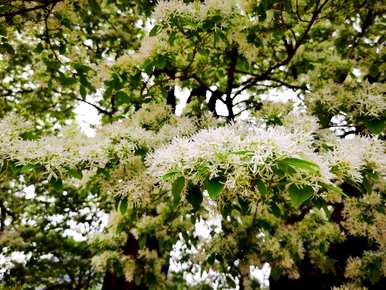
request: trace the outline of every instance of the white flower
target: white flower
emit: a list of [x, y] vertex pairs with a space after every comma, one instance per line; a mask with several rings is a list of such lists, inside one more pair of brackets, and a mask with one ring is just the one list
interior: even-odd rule
[[311, 148], [311, 137], [302, 131], [295, 131], [289, 134], [286, 129], [282, 127], [264, 129], [257, 127], [251, 127], [244, 123], [224, 127], [201, 130], [190, 138], [175, 138], [172, 143], [156, 150], [146, 158], [146, 163], [151, 173], [156, 176], [161, 176], [167, 173], [171, 170], [177, 170], [182, 172], [186, 170], [195, 170], [196, 166], [204, 162], [209, 168], [209, 173], [211, 177], [216, 176], [219, 167], [226, 169], [236, 168], [244, 166], [253, 166], [256, 171], [256, 166], [263, 166], [269, 156], [277, 155], [304, 158], [317, 162], [320, 166], [322, 170], [322, 175], [326, 179], [330, 177], [328, 166], [322, 158], [316, 155]]
[[329, 160], [330, 166], [334, 166], [339, 165], [345, 169], [347, 176], [357, 181], [362, 181], [361, 170], [366, 166], [370, 166], [370, 168], [378, 171], [379, 172], [385, 172], [386, 166], [386, 160], [384, 152], [384, 145], [382, 141], [359, 136], [353, 137], [355, 138], [338, 140], [336, 145], [333, 151], [327, 154]]
[[169, 1], [160, 1], [155, 8], [151, 18], [158, 22], [168, 17], [169, 17], [170, 14], [178, 12], [181, 13], [192, 13], [193, 11], [193, 6], [190, 4], [186, 4], [182, 1], [178, 0], [171, 0]]

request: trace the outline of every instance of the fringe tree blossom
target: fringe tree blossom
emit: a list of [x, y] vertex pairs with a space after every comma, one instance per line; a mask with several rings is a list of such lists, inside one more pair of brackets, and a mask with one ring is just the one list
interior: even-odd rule
[[362, 170], [367, 168], [382, 173], [386, 171], [385, 147], [383, 142], [379, 140], [356, 136], [354, 138], [338, 140], [333, 151], [327, 152], [327, 157], [335, 175], [339, 177], [347, 177], [352, 179], [357, 182], [362, 181]]
[[[34, 255], [24, 267], [15, 267], [6, 278], [5, 288], [49, 288], [53, 286], [69, 289], [97, 287], [100, 280], [83, 287], [78, 283], [98, 271], [119, 284], [116, 288], [165, 289], [253, 289], [262, 288], [250, 275], [252, 268], [270, 264], [270, 284], [274, 289], [312, 287], [344, 289], [378, 288], [385, 283], [385, 201], [386, 169], [385, 153], [384, 40], [381, 36], [385, 11], [379, 1], [279, 1], [273, 0], [137, 1], [125, 6], [126, 1], [17, 1], [12, 5], [2, 5], [0, 17], [7, 20], [1, 25], [0, 74], [2, 79], [0, 109], [15, 111], [36, 121], [44, 128], [64, 123], [71, 118], [74, 102], [88, 100], [97, 93], [98, 101], [92, 104], [103, 117], [94, 138], [87, 137], [74, 125], [62, 127], [53, 135], [35, 135], [37, 130], [16, 115], [7, 115], [0, 123], [0, 242], [6, 245], [7, 256], [13, 251], [33, 251]], [[74, 245], [69, 235], [72, 229], [70, 219], [91, 230], [104, 212], [110, 212], [109, 226], [91, 240]], [[282, 90], [298, 94], [296, 102], [265, 102], [263, 97]], [[180, 92], [190, 94], [182, 117], [174, 116]], [[54, 279], [43, 277], [36, 282], [29, 279], [52, 268]], [[46, 255], [58, 252], [63, 258], [53, 267]], [[80, 259], [87, 262], [73, 275], [71, 271]], [[179, 243], [181, 250], [177, 256], [171, 253]], [[205, 227], [205, 235], [198, 235], [199, 226]], [[182, 265], [180, 271], [172, 269], [171, 264]], [[23, 194], [27, 188], [33, 188], [33, 194]], [[101, 288], [114, 287], [107, 282]], [[94, 269], [89, 268], [92, 255]], [[228, 114], [219, 111], [222, 105]]]
[[[100, 128], [95, 137], [88, 137], [81, 133], [79, 128], [72, 126], [64, 127], [57, 136], [49, 136], [34, 140], [22, 140], [22, 134], [29, 131], [30, 124], [11, 115], [1, 120], [0, 127], [4, 128], [1, 133], [1, 160], [16, 160], [20, 164], [44, 164], [50, 176], [65, 175], [67, 168], [75, 168], [79, 165], [86, 164], [92, 168], [103, 168], [115, 153], [122, 157], [131, 158], [138, 148], [149, 150], [167, 142], [177, 136], [188, 136], [196, 130], [196, 126], [193, 120], [182, 118], [180, 123], [177, 119], [170, 118], [169, 109], [165, 106], [150, 106], [138, 111], [132, 118], [133, 123], [125, 122], [118, 122]], [[155, 132], [159, 130], [159, 135]]]
[[[141, 241], [151, 233], [172, 247], [170, 237], [185, 229], [194, 235], [197, 220], [191, 218], [195, 214], [204, 222], [217, 218], [220, 222], [219, 227], [211, 229], [209, 238], [196, 237], [195, 250], [184, 254], [190, 256], [192, 268], [200, 264], [200, 269], [225, 277], [223, 271], [210, 261], [218, 255], [236, 255], [239, 244], [247, 237], [249, 250], [238, 263], [247, 276], [251, 265], [262, 266], [266, 261], [263, 257], [271, 256], [270, 265], [296, 280], [300, 274], [296, 259], [303, 259], [307, 251], [312, 264], [326, 272], [330, 269], [332, 260], [319, 249], [345, 240], [338, 225], [328, 221], [333, 209], [330, 205], [342, 201], [344, 193], [337, 186], [349, 178], [357, 184], [368, 179], [367, 170], [383, 178], [385, 170], [384, 145], [382, 141], [363, 137], [338, 140], [323, 149], [323, 139], [315, 143], [319, 125], [314, 118], [302, 113], [293, 112], [282, 116], [282, 126], [274, 126], [248, 120], [234, 124], [214, 127], [210, 119], [189, 119], [182, 117], [171, 117], [169, 107], [149, 104], [134, 114], [129, 120], [119, 121], [99, 128], [95, 137], [90, 138], [81, 134], [76, 126], [69, 126], [62, 129], [57, 136], [48, 136], [33, 140], [23, 140], [23, 132], [30, 127], [10, 116], [0, 122], [3, 132], [1, 157], [3, 163], [13, 160], [22, 165], [36, 164], [44, 166], [43, 170], [56, 179], [70, 175], [69, 184], [83, 189], [95, 183], [105, 193], [120, 200], [112, 217], [106, 236], [95, 236], [93, 243], [103, 251], [92, 259], [96, 269], [102, 270], [110, 267], [114, 261], [122, 265], [123, 272], [128, 282], [140, 275], [154, 274], [164, 287], [167, 281], [162, 271], [162, 265], [169, 262], [169, 255], [161, 256], [153, 250], [145, 248], [138, 251], [138, 260], [123, 254], [118, 249], [131, 237]], [[343, 211], [345, 221], [341, 224], [351, 233], [358, 236], [363, 231], [383, 248], [384, 242], [383, 232], [378, 231], [384, 223], [384, 215], [376, 208], [371, 211], [374, 227], [362, 221], [359, 208], [374, 205], [380, 206], [380, 194], [370, 194], [360, 199], [353, 197], [348, 200]], [[83, 173], [76, 183], [67, 170], [78, 167]], [[295, 223], [286, 221], [299, 216], [299, 208], [303, 217]], [[355, 263], [351, 263], [347, 271], [351, 277], [356, 277], [352, 269]], [[177, 197], [176, 181], [183, 182], [179, 187], [181, 197]], [[123, 227], [127, 227], [127, 235], [118, 235]], [[226, 211], [229, 206], [233, 206], [239, 210]], [[382, 191], [382, 181], [377, 186]], [[98, 174], [102, 169], [107, 175]], [[176, 212], [178, 217], [170, 219]]]
[[[303, 131], [296, 130], [292, 133], [288, 133], [288, 129], [279, 127], [264, 129], [256, 127], [251, 127], [246, 124], [237, 124], [219, 128], [208, 129], [201, 131], [190, 138], [174, 139], [171, 144], [157, 150], [147, 158], [147, 163], [151, 172], [156, 176], [161, 176], [172, 170], [180, 170], [183, 172], [189, 169], [196, 162], [206, 162], [209, 166], [210, 177], [216, 177], [217, 167], [220, 161], [222, 169], [246, 165], [254, 167], [265, 164], [270, 156], [278, 159], [282, 156], [304, 157], [310, 159], [321, 160], [316, 154], [312, 152], [311, 145], [312, 140], [311, 136]], [[327, 164], [320, 163], [319, 165], [324, 169], [323, 176], [328, 179], [331, 175], [327, 168]], [[248, 158], [242, 155], [248, 153]]]

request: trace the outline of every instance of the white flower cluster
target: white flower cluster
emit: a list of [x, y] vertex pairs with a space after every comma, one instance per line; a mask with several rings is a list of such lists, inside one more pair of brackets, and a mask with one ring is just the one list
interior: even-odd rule
[[108, 160], [107, 151], [107, 147], [110, 141], [106, 138], [89, 138], [78, 131], [77, 134], [71, 137], [59, 136], [60, 137], [52, 136], [44, 137], [38, 140], [18, 140], [14, 145], [14, 152], [9, 152], [8, 157], [11, 159], [18, 160], [21, 164], [36, 163], [45, 164], [50, 175], [56, 176], [58, 174], [63, 174], [66, 166], [73, 168], [82, 161], [101, 167], [105, 166]]
[[362, 181], [362, 176], [361, 172], [366, 166], [371, 169], [384, 174], [386, 173], [386, 166], [385, 147], [382, 141], [365, 137], [356, 136], [351, 139], [342, 139], [337, 141], [334, 150], [327, 153], [327, 158], [331, 167], [336, 166], [338, 167], [338, 176], [346, 176], [356, 181]]
[[152, 17], [157, 22], [169, 16], [170, 14], [178, 12], [181, 13], [193, 13], [194, 9], [192, 4], [186, 4], [182, 1], [178, 0], [172, 0], [170, 1], [159, 1], [153, 12]]
[[386, 99], [384, 94], [386, 90], [386, 85], [382, 83], [376, 84], [371, 84], [367, 82], [363, 86], [359, 91], [359, 93], [356, 102], [357, 109], [360, 114], [365, 116], [376, 117], [382, 116], [386, 111]]
[[161, 35], [151, 36], [146, 35], [142, 40], [140, 48], [135, 52], [128, 55], [124, 55], [118, 58], [116, 65], [122, 69], [126, 69], [133, 66], [141, 64], [142, 62], [151, 57], [158, 51], [163, 50], [167, 50], [167, 45], [165, 40], [166, 38], [165, 34], [159, 34]]
[[324, 105], [332, 114], [336, 114], [342, 111], [350, 115], [348, 116], [358, 117], [363, 116], [375, 118], [382, 117], [386, 109], [386, 99], [384, 96], [386, 85], [377, 83], [371, 84], [367, 82], [363, 83], [360, 88], [350, 88], [351, 84], [347, 84], [348, 88], [344, 85], [333, 83], [332, 82], [321, 89], [313, 93], [306, 101], [309, 104], [311, 109], [317, 110], [319, 105]]
[[[168, 44], [169, 32], [168, 34], [169, 29], [165, 28], [172, 15], [179, 15], [193, 19], [196, 22], [205, 20], [208, 17], [219, 12], [222, 16], [226, 17], [235, 12], [242, 14], [241, 6], [236, 4], [239, 1], [208, 0], [203, 3], [185, 3], [180, 0], [173, 0], [169, 1], [160, 1], [157, 5], [151, 17], [155, 22], [156, 25], [166, 26], [154, 36], [147, 35], [142, 39], [140, 48], [134, 53], [120, 57], [117, 61], [117, 66], [123, 69], [143, 63], [145, 60], [150, 58], [157, 53], [164, 52], [175, 52], [178, 56], [187, 42], [182, 40], [175, 48], [176, 43], [172, 46]], [[238, 42], [243, 51], [247, 51], [242, 48], [247, 48], [252, 59], [255, 55], [255, 52], [252, 45], [246, 43], [245, 37], [240, 36], [243, 40], [236, 41]], [[231, 34], [230, 38], [237, 40], [237, 36], [240, 26], [243, 27], [248, 22], [244, 22], [237, 25]], [[186, 57], [185, 54], [179, 61], [184, 61]]]
[[10, 115], [0, 121], [0, 160], [16, 160], [20, 165], [31, 164], [41, 164], [45, 166], [49, 176], [63, 175], [68, 168], [74, 168], [80, 164], [86, 164], [91, 173], [97, 168], [104, 167], [113, 156], [118, 156], [121, 160], [125, 159], [130, 160], [138, 148], [150, 150], [168, 142], [178, 136], [189, 136], [198, 129], [194, 121], [183, 118], [172, 117], [166, 105], [148, 105], [134, 114], [131, 119], [103, 126], [98, 130], [95, 137], [88, 137], [81, 133], [77, 126], [69, 126], [62, 128], [58, 136], [48, 136], [35, 140], [22, 140], [20, 135], [30, 129], [30, 125], [14, 115]]
[[119, 153], [123, 149], [128, 152], [133, 152], [140, 147], [150, 149], [154, 149], [178, 136], [189, 136], [197, 130], [196, 120], [183, 117], [177, 117], [171, 116], [170, 108], [165, 105], [146, 104], [133, 115], [130, 119], [106, 125], [100, 128], [97, 133], [97, 137], [100, 136], [111, 139], [114, 144], [114, 152]]
[[160, 1], [156, 7], [151, 17], [158, 22], [168, 18], [171, 14], [176, 13], [190, 15], [198, 19], [204, 19], [213, 11], [221, 11], [222, 14], [227, 15], [231, 14], [237, 7], [238, 11], [241, 8], [236, 5], [238, 1], [232, 0], [225, 1], [223, 0], [207, 0], [200, 4], [196, 3], [192, 4], [186, 4], [180, 0], [173, 0], [169, 1]]
[[14, 152], [15, 148], [14, 145], [20, 138], [20, 134], [28, 131], [33, 128], [31, 122], [27, 122], [15, 114], [10, 114], [1, 119], [0, 120], [0, 159], [7, 154]]
[[309, 115], [303, 112], [291, 112], [283, 118], [283, 125], [291, 130], [298, 130], [300, 129], [311, 134], [313, 133], [318, 132], [320, 126], [316, 117], [312, 116]]
[[[218, 128], [204, 129], [190, 138], [178, 138], [173, 140], [171, 144], [163, 147], [157, 150], [148, 157], [146, 161], [150, 171], [156, 176], [161, 176], [171, 171], [177, 171], [184, 172], [192, 170], [199, 164], [203, 162], [208, 165], [211, 178], [217, 175], [220, 165], [222, 170], [246, 166], [253, 167], [255, 171], [258, 166], [264, 166], [268, 158], [273, 158], [281, 156], [286, 156], [302, 158], [314, 161], [320, 166], [322, 175], [326, 178], [331, 177], [327, 164], [311, 149], [312, 136], [300, 130], [295, 130], [290, 134], [285, 127], [278, 127], [263, 129], [256, 126], [249, 126], [244, 123]], [[248, 153], [245, 159], [244, 152]]]

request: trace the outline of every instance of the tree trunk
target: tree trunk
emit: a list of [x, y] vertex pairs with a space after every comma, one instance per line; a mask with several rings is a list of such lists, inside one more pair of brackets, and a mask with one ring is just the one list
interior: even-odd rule
[[[105, 274], [103, 283], [102, 290], [141, 290], [148, 289], [143, 286], [139, 285], [139, 286], [135, 285], [134, 281], [128, 282], [124, 276], [119, 276], [115, 273], [107, 270]], [[127, 241], [123, 248], [123, 254], [131, 256], [136, 257], [138, 253], [139, 247], [138, 242], [132, 234], [129, 234]]]

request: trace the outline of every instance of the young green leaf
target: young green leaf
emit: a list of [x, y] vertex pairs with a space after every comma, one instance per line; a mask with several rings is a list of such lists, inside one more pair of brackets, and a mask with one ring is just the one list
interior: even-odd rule
[[223, 178], [221, 178], [217, 177], [217, 178], [210, 179], [206, 184], [206, 189], [208, 192], [210, 198], [215, 200], [216, 199], [217, 199], [220, 194], [223, 190], [225, 185], [224, 182]]
[[381, 261], [377, 259], [368, 265], [368, 276], [369, 280], [372, 285], [376, 284], [381, 278], [381, 274], [379, 270], [380, 268], [381, 270]]
[[36, 167], [34, 164], [25, 164], [27, 165], [23, 165], [20, 171], [20, 173], [29, 173], [35, 171]]
[[257, 186], [259, 193], [263, 195], [263, 196], [267, 194], [267, 192], [268, 194], [267, 189], [264, 183], [260, 178], [257, 182]]
[[182, 176], [180, 176], [173, 182], [172, 187], [173, 202], [172, 207], [175, 208], [176, 208], [181, 198], [181, 194], [184, 188], [185, 184], [185, 178]]
[[15, 54], [15, 50], [14, 49], [9, 43], [5, 42], [4, 42], [0, 44], [0, 53], [7, 53], [11, 55], [14, 55]]
[[375, 119], [371, 120], [365, 121], [365, 123], [367, 127], [370, 131], [371, 133], [376, 135], [380, 134], [385, 131], [386, 125], [386, 119]]
[[100, 6], [96, 0], [88, 0], [88, 3], [94, 15], [96, 16], [100, 15], [102, 11], [101, 12], [101, 8]]
[[332, 193], [336, 193], [340, 194], [344, 196], [347, 196], [342, 189], [333, 185], [329, 184], [324, 184], [324, 188], [328, 191]]
[[162, 176], [161, 175], [161, 180], [166, 182], [172, 179], [178, 174], [181, 174], [177, 171], [170, 171], [168, 172]]
[[306, 201], [310, 198], [312, 197], [314, 191], [312, 187], [308, 186], [299, 187], [294, 184], [293, 184], [289, 186], [288, 190], [289, 192], [292, 205], [296, 208], [298, 208]]
[[157, 25], [156, 25], [150, 30], [149, 35], [150, 36], [156, 36], [161, 30], [161, 26]]
[[119, 212], [122, 214], [124, 214], [126, 211], [128, 207], [128, 199], [129, 198], [125, 197], [124, 198], [120, 200], [119, 205]]
[[83, 175], [82, 176], [82, 171], [76, 168], [68, 168], [67, 171], [68, 175], [77, 179], [81, 179]]
[[193, 208], [196, 212], [200, 207], [201, 204], [203, 200], [203, 198], [201, 190], [199, 186], [191, 184], [188, 188], [188, 193], [186, 197], [188, 201], [193, 207]]
[[53, 178], [50, 180], [50, 184], [55, 191], [59, 192], [63, 191], [63, 183], [61, 179], [59, 178]]
[[296, 170], [296, 169], [300, 169], [311, 172], [319, 172], [320, 169], [318, 165], [312, 162], [306, 160], [295, 158], [286, 158], [284, 159], [279, 161], [279, 166], [285, 167], [288, 166]]

